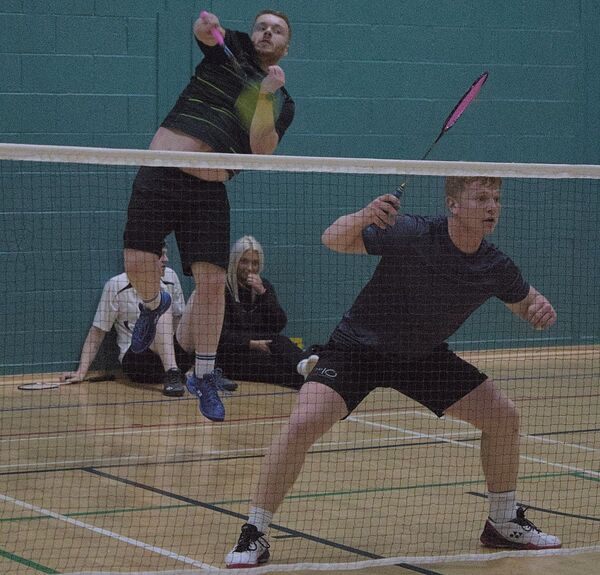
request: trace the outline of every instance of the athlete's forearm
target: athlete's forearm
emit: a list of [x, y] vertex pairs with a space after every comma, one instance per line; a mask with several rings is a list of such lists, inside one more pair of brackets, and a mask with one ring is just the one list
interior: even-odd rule
[[106, 332], [94, 326], [92, 326], [89, 331], [83, 346], [82, 348], [78, 370], [81, 374], [86, 374], [97, 354], [101, 344], [105, 337]]
[[322, 237], [323, 244], [333, 251], [344, 253], [366, 253], [362, 235], [363, 230], [371, 223], [364, 209], [357, 212], [340, 217], [323, 232]]
[[251, 149], [254, 154], [272, 154], [275, 150], [279, 141], [278, 135], [275, 129], [275, 124], [273, 110], [274, 101], [272, 95], [259, 93], [259, 95], [255, 111], [250, 128], [250, 145]]

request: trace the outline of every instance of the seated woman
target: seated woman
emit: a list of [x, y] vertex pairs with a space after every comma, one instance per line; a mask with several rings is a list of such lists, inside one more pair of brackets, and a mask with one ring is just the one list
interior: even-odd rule
[[225, 316], [215, 365], [223, 370], [225, 376], [232, 379], [270, 383], [298, 388], [303, 384], [305, 378], [319, 358], [303, 351], [287, 337], [281, 334], [287, 323], [287, 316], [279, 303], [273, 286], [267, 279], [260, 277], [264, 267], [264, 252], [259, 242], [253, 236], [243, 236], [231, 248], [227, 278]]

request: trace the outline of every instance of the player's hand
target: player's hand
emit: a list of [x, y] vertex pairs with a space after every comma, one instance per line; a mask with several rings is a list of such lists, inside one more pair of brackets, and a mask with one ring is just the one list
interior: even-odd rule
[[215, 28], [219, 29], [223, 35], [223, 32], [218, 17], [213, 13], [202, 11], [194, 26], [194, 34], [202, 43], [213, 47], [217, 42], [213, 36], [211, 31]]
[[529, 306], [526, 313], [526, 320], [537, 330], [544, 330], [549, 328], [554, 325], [557, 319], [557, 314], [550, 302], [542, 295], [537, 293], [533, 301]]
[[285, 74], [283, 70], [280, 66], [274, 65], [268, 67], [268, 73], [266, 77], [261, 81], [260, 92], [265, 93], [272, 94], [285, 85]]
[[64, 382], [75, 382], [82, 381], [86, 374], [79, 371], [73, 372], [63, 372], [59, 377], [59, 381]]
[[264, 353], [269, 354], [271, 353], [269, 345], [273, 340], [250, 340], [249, 345], [250, 349]]
[[262, 295], [266, 292], [266, 288], [265, 288], [261, 278], [258, 274], [249, 273], [247, 277], [246, 282], [247, 286], [257, 295]]
[[384, 229], [395, 224], [398, 213], [400, 202], [398, 198], [392, 194], [385, 194], [377, 198], [368, 204], [361, 212], [366, 221], [367, 226], [372, 224], [382, 229]]
[[205, 11], [201, 11], [199, 18], [199, 25], [203, 31], [209, 33], [213, 28], [221, 26], [218, 18], [215, 14]]

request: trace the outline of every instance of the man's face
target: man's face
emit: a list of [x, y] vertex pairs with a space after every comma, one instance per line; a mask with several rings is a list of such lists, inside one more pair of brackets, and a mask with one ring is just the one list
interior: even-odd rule
[[289, 31], [286, 21], [281, 18], [273, 14], [262, 14], [255, 21], [251, 35], [251, 39], [258, 55], [270, 65], [275, 64], [288, 53]]
[[500, 200], [501, 194], [499, 186], [491, 186], [478, 181], [474, 181], [469, 183], [454, 201], [451, 210], [454, 217], [465, 227], [477, 235], [486, 236], [493, 232], [499, 220], [501, 208]]

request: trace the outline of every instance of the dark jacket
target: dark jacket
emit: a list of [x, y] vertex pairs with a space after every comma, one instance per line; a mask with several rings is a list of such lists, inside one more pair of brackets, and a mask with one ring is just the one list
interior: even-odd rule
[[226, 289], [225, 300], [225, 313], [220, 343], [221, 348], [226, 347], [230, 349], [248, 350], [250, 340], [272, 339], [272, 336], [279, 334], [285, 327], [287, 322], [287, 317], [285, 312], [279, 304], [275, 290], [268, 280], [261, 278], [266, 291], [263, 295], [256, 295], [253, 302], [251, 290], [238, 285], [240, 302], [235, 301], [229, 289]]

